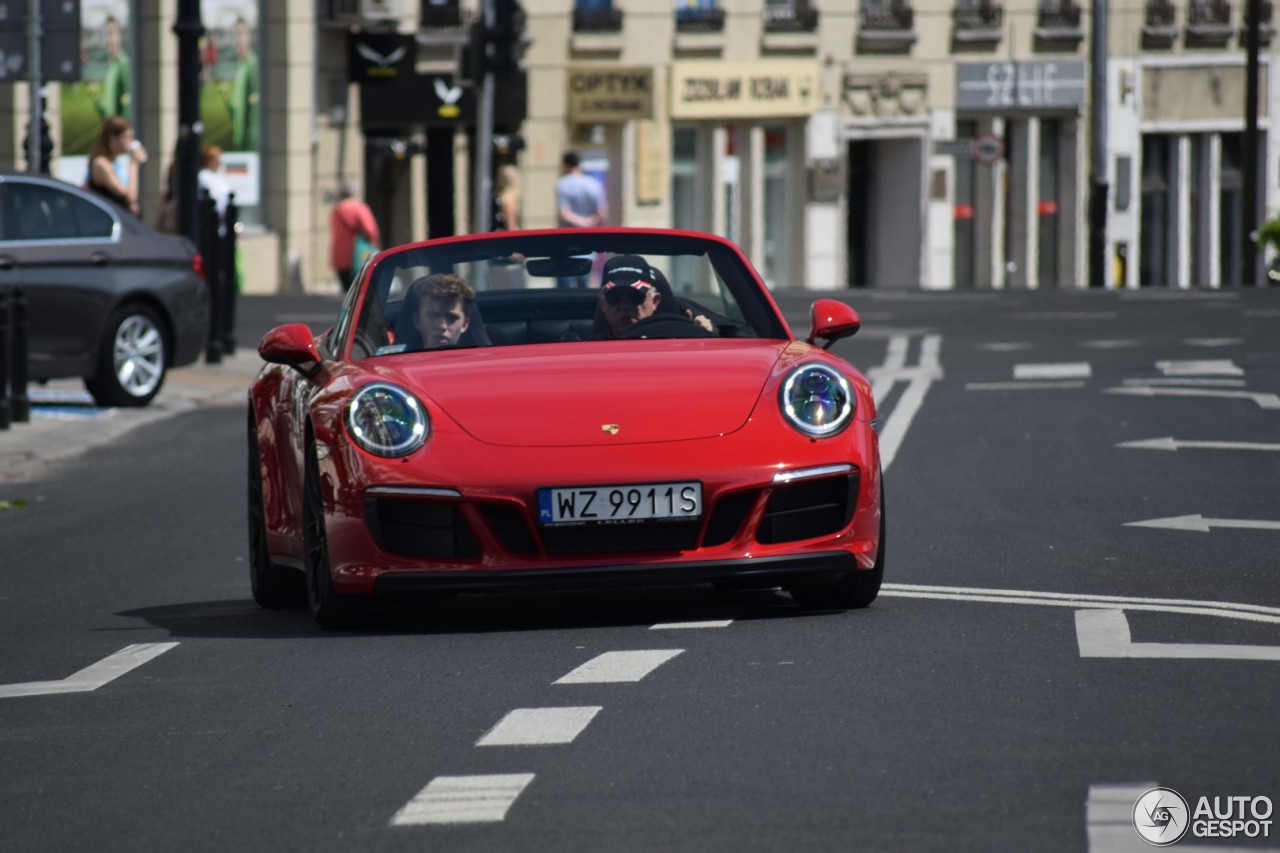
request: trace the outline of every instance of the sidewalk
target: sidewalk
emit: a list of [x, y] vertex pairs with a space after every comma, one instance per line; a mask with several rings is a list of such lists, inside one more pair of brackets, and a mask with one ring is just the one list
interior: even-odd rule
[[37, 478], [51, 465], [103, 445], [141, 426], [203, 406], [216, 405], [245, 405], [249, 386], [264, 363], [253, 348], [240, 348], [234, 355], [225, 357], [219, 365], [208, 365], [202, 362], [169, 371], [162, 389], [149, 406], [138, 408], [96, 408], [79, 379], [51, 381], [45, 385], [32, 385], [28, 390], [32, 400], [32, 416], [29, 422], [12, 424], [8, 430], [0, 430], [0, 484], [26, 482]]

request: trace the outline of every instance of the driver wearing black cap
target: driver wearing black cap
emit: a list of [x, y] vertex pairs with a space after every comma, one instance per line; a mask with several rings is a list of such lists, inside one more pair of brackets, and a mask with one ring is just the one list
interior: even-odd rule
[[[597, 315], [605, 322], [597, 324], [597, 332], [592, 336], [593, 340], [624, 338], [634, 325], [654, 315], [663, 298], [658, 286], [656, 271], [640, 256], [620, 255], [612, 258], [604, 264]], [[701, 316], [687, 318], [706, 331], [715, 331], [707, 317]]]

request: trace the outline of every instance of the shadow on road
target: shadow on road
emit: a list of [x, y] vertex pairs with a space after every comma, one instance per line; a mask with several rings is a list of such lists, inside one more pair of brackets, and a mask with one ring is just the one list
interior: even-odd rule
[[449, 599], [376, 601], [368, 606], [359, 626], [349, 631], [326, 632], [317, 627], [304, 608], [264, 610], [248, 599], [195, 602], [124, 611], [116, 615], [141, 619], [175, 637], [285, 639], [307, 636], [341, 637], [359, 635], [416, 634], [464, 634], [642, 626], [674, 622], [800, 618], [834, 618], [841, 614], [805, 611], [795, 606], [790, 597], [778, 590], [723, 590], [708, 586], [506, 593], [463, 594]]

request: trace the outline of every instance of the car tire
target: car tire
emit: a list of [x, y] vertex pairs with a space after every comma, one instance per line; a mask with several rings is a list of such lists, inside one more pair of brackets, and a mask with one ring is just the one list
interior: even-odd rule
[[170, 346], [165, 324], [156, 310], [145, 303], [133, 302], [120, 307], [110, 315], [100, 342], [93, 375], [84, 378], [84, 384], [98, 405], [106, 407], [138, 407], [148, 405], [162, 387], [168, 365]]
[[308, 608], [315, 620], [322, 628], [332, 630], [352, 627], [356, 622], [359, 614], [356, 602], [338, 593], [333, 583], [327, 541], [321, 481], [316, 453], [314, 446], [308, 446], [305, 456], [303, 516], [305, 577]]
[[253, 413], [250, 408], [248, 436], [248, 514], [248, 537], [251, 587], [254, 600], [259, 606], [269, 609], [278, 609], [294, 606], [302, 601], [302, 579], [296, 571], [272, 563], [267, 545], [261, 455]]
[[840, 610], [865, 608], [873, 602], [877, 596], [883, 580], [886, 549], [886, 530], [883, 486], [881, 487], [880, 526], [877, 559], [871, 569], [808, 577], [794, 581], [786, 586], [796, 604], [807, 610]]

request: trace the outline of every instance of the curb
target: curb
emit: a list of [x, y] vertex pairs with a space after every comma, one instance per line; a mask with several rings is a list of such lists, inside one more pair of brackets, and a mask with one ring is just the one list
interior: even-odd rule
[[0, 432], [0, 484], [21, 483], [36, 479], [50, 466], [77, 457], [90, 450], [104, 445], [140, 427], [205, 406], [244, 405], [251, 382], [264, 364], [255, 351], [246, 351], [226, 357], [217, 366], [200, 363], [168, 371], [163, 389], [150, 405], [138, 408], [98, 408], [93, 406], [79, 380], [59, 380], [31, 387], [32, 415], [30, 422], [12, 424], [10, 428]]

